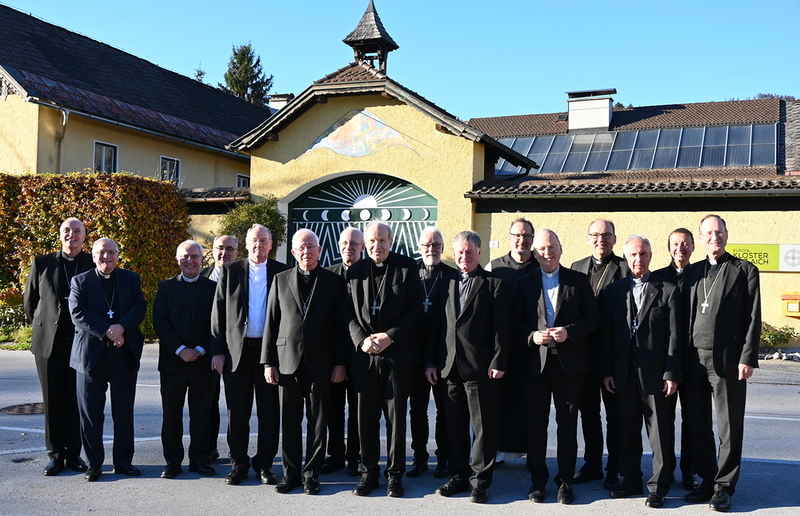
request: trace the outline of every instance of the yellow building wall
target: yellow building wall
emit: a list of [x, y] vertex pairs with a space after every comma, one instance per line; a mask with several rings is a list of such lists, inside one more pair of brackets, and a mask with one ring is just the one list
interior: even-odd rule
[[[472, 228], [472, 205], [463, 195], [483, 173], [483, 146], [461, 137], [445, 134], [436, 130], [436, 121], [417, 110], [396, 100], [371, 95], [328, 99], [328, 103], [315, 105], [301, 117], [280, 132], [279, 141], [266, 143], [254, 150], [251, 163], [251, 192], [255, 199], [266, 194], [273, 194], [281, 200], [281, 210], [287, 215], [288, 204], [312, 187], [344, 175], [367, 172], [390, 175], [410, 182], [423, 189], [438, 200], [439, 216], [437, 224], [447, 239], [459, 231]], [[393, 146], [369, 156], [361, 157], [342, 156], [329, 149], [318, 149], [306, 152], [316, 139], [348, 112], [357, 109], [366, 109], [404, 136], [409, 147]], [[286, 259], [285, 250], [278, 252], [278, 259]]]
[[19, 174], [36, 172], [37, 168], [37, 154], [38, 150], [37, 125], [39, 107], [31, 103], [26, 102], [16, 95], [9, 95], [4, 98], [0, 96], [0, 172]]
[[[705, 253], [697, 235], [700, 221], [708, 212], [600, 212], [596, 213], [574, 212], [556, 213], [505, 213], [476, 215], [476, 229], [486, 241], [494, 241], [499, 247], [491, 249], [484, 243], [484, 255], [489, 251], [489, 259], [497, 258], [509, 251], [508, 232], [511, 221], [519, 217], [525, 217], [532, 222], [537, 231], [546, 227], [558, 233], [564, 252], [561, 263], [567, 266], [591, 253], [586, 239], [589, 223], [598, 218], [609, 219], [615, 223], [617, 242], [614, 250], [617, 255], [622, 256], [622, 247], [627, 237], [632, 234], [642, 234], [650, 240], [653, 247], [652, 271], [670, 264], [670, 257], [667, 251], [667, 238], [672, 230], [681, 227], [689, 229], [695, 236], [696, 249], [692, 257], [693, 262], [704, 259]], [[786, 229], [797, 227], [796, 214], [781, 211], [767, 212], [715, 212], [727, 222], [730, 244], [798, 244], [797, 232]], [[791, 325], [800, 331], [800, 320], [782, 315], [781, 293], [800, 290], [800, 273], [786, 272], [761, 272], [762, 319], [774, 326]]]

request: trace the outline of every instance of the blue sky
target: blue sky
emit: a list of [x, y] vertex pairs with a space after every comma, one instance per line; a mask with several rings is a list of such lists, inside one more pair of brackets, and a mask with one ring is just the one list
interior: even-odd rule
[[[539, 2], [527, 0], [374, 0], [385, 27], [401, 48], [389, 54], [388, 76], [460, 118], [555, 112], [566, 111], [566, 91], [617, 88], [616, 101], [636, 106], [743, 99], [765, 92], [800, 97], [799, 32], [792, 27], [800, 16], [800, 0], [774, 0], [770, 2], [698, 0], [596, 2], [584, 0]], [[199, 65], [206, 71], [205, 83], [221, 83], [233, 45], [250, 42], [261, 57], [264, 70], [275, 77], [272, 93], [299, 93], [314, 81], [352, 61], [352, 50], [340, 41], [357, 25], [369, 0], [356, 0], [229, 3], [205, 0], [137, 0], [132, 2], [84, 0], [0, 0], [4, 4], [123, 50], [178, 73], [191, 76]]]

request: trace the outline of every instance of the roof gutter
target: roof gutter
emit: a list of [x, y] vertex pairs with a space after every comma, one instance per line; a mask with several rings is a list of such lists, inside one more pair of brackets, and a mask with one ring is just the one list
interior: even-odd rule
[[464, 197], [468, 199], [481, 200], [521, 199], [526, 200], [577, 198], [600, 199], [610, 198], [619, 199], [690, 197], [719, 198], [750, 197], [800, 197], [800, 189], [754, 189], [745, 191], [735, 190], [722, 192], [714, 191], [693, 191], [659, 192], [628, 194], [616, 192], [587, 194], [577, 193], [549, 194], [495, 194], [465, 193]]

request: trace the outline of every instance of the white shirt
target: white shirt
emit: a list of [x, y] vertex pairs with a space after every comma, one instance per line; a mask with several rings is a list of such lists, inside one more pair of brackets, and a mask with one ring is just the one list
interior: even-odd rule
[[262, 263], [258, 264], [248, 260], [249, 272], [249, 287], [248, 310], [248, 316], [245, 335], [246, 338], [261, 338], [264, 332], [266, 316], [267, 290], [267, 270], [266, 261]]

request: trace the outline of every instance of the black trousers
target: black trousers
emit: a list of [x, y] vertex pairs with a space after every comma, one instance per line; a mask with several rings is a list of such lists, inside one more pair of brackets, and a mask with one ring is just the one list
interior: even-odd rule
[[221, 391], [220, 385], [221, 383], [221, 376], [215, 373], [215, 377], [213, 381], [211, 400], [211, 405], [209, 413], [209, 417], [208, 430], [209, 434], [208, 438], [210, 450], [216, 450], [218, 446], [218, 442], [221, 419], [219, 403]]
[[[278, 449], [280, 414], [277, 386], [268, 384], [264, 376], [264, 366], [260, 363], [261, 345], [245, 346], [237, 371], [233, 372], [226, 367], [223, 377], [225, 385], [225, 393], [228, 410], [228, 428], [227, 439], [230, 451], [231, 464], [235, 467], [246, 467], [251, 465], [255, 471], [270, 470]], [[251, 461], [248, 452], [250, 425], [254, 396], [256, 405], [258, 427], [256, 452]], [[260, 339], [246, 339], [246, 341], [262, 341]]]
[[181, 464], [184, 457], [183, 434], [183, 405], [188, 401], [190, 442], [188, 452], [190, 461], [198, 461], [205, 462], [211, 450], [211, 444], [209, 440], [209, 415], [211, 408], [214, 383], [219, 381], [217, 373], [204, 366], [203, 371], [198, 370], [190, 373], [160, 373], [162, 408], [162, 424], [161, 435], [164, 457], [167, 464]]
[[[328, 399], [331, 382], [329, 375], [314, 377], [309, 372], [303, 361], [293, 375], [280, 375], [279, 383], [280, 401], [282, 420], [282, 457], [285, 476], [296, 479], [307, 478], [318, 478], [325, 458], [326, 436], [326, 419], [328, 411]], [[302, 439], [302, 421], [305, 414], [307, 422], [306, 433], [306, 460], [303, 466]]]
[[436, 447], [435, 454], [439, 462], [448, 460], [448, 435], [443, 406], [443, 391], [439, 388], [434, 388], [426, 378], [424, 367], [419, 368], [415, 367], [413, 379], [412, 391], [409, 401], [409, 416], [412, 441], [411, 445], [415, 459], [425, 462], [429, 457], [427, 446], [429, 439], [429, 426], [428, 409], [432, 390], [436, 409], [435, 424], [435, 437]]
[[638, 375], [632, 370], [628, 376], [625, 388], [616, 394], [620, 410], [619, 459], [619, 473], [623, 477], [622, 482], [632, 485], [641, 485], [643, 477], [641, 466], [643, 451], [641, 433], [643, 420], [652, 450], [652, 464], [653, 474], [646, 484], [650, 492], [666, 495], [670, 487], [670, 473], [674, 448], [674, 408], [672, 397], [668, 398], [662, 393], [651, 395], [644, 392], [639, 384]]
[[583, 388], [579, 409], [584, 441], [584, 457], [585, 467], [593, 472], [602, 470], [602, 459], [604, 447], [601, 411], [601, 399], [606, 411], [606, 434], [605, 445], [608, 451], [606, 470], [612, 474], [618, 472], [619, 436], [619, 409], [617, 399], [615, 395], [606, 391], [602, 384], [602, 380], [594, 371], [588, 375]]
[[682, 476], [693, 476], [697, 472], [692, 454], [691, 433], [688, 412], [686, 408], [689, 402], [688, 397], [692, 395], [687, 389], [684, 382], [680, 382], [678, 389], [678, 395], [669, 397], [672, 403], [673, 413], [676, 413], [678, 399], [680, 399], [681, 409], [681, 432], [680, 455], [680, 462], [677, 457], [673, 449], [670, 459], [671, 461], [671, 472], [674, 472], [679, 465]]
[[[353, 377], [348, 373], [344, 382], [330, 384], [328, 415], [327, 419], [328, 437], [327, 445], [328, 455], [335, 459], [345, 459], [352, 464], [358, 464], [360, 460], [360, 447], [358, 433], [357, 395], [353, 386]], [[345, 426], [347, 431], [345, 436]]]
[[[453, 372], [445, 379], [441, 380], [445, 413], [447, 418], [447, 428], [450, 444], [448, 451], [449, 468], [452, 476], [470, 480], [471, 486], [487, 488], [491, 485], [497, 450], [500, 385], [498, 381], [489, 378], [467, 381], [462, 379], [458, 372]], [[469, 436], [471, 427], [474, 439]], [[470, 447], [472, 459], [470, 464]]]
[[380, 421], [382, 411], [386, 422], [387, 450], [387, 461], [386, 476], [390, 478], [401, 478], [405, 470], [407, 400], [410, 395], [414, 368], [392, 369], [381, 356], [374, 356], [366, 375], [354, 378], [354, 385], [358, 399], [358, 422], [362, 461], [359, 468], [361, 474], [377, 480], [380, 472], [378, 463], [380, 456]]
[[71, 460], [80, 457], [81, 447], [80, 418], [77, 399], [76, 372], [69, 365], [73, 335], [74, 331], [57, 331], [50, 358], [35, 356], [35, 362], [42, 390], [45, 420], [45, 442], [50, 459]]
[[[712, 352], [691, 347], [688, 353], [689, 362], [685, 380], [687, 389], [692, 394], [689, 398], [687, 406], [692, 438], [692, 449], [698, 473], [706, 485], [713, 483], [729, 494], [733, 494], [740, 474], [743, 440], [747, 382], [743, 380], [721, 378], [715, 373]], [[714, 438], [712, 418], [712, 403], [716, 413], [719, 442], [718, 459], [717, 458], [717, 442]]]
[[527, 463], [533, 486], [543, 488], [550, 477], [546, 463], [549, 419], [551, 396], [555, 409], [557, 428], [557, 457], [558, 471], [554, 479], [558, 486], [562, 481], [571, 484], [574, 475], [578, 449], [577, 440], [578, 409], [585, 380], [585, 374], [571, 375], [564, 371], [556, 355], [548, 354], [544, 369], [539, 375], [526, 378], [527, 382], [526, 398], [529, 430]]
[[106, 393], [110, 385], [111, 411], [113, 422], [113, 438], [112, 457], [114, 466], [124, 466], [131, 465], [134, 452], [134, 408], [136, 384], [138, 373], [137, 363], [130, 349], [124, 345], [120, 347], [104, 347], [98, 362], [88, 374], [76, 373], [77, 396], [81, 422], [81, 436], [89, 466], [98, 468], [102, 466], [105, 456], [103, 441], [104, 413]]

